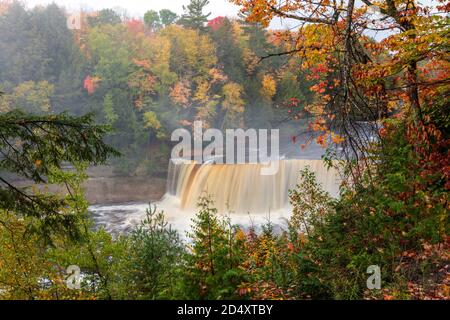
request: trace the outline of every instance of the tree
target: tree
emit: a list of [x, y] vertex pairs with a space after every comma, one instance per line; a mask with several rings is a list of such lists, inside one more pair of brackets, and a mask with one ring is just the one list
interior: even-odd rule
[[165, 137], [165, 135], [160, 122], [155, 112], [151, 111], [148, 111], [143, 114], [144, 121], [143, 119], [143, 127], [146, 129], [152, 130], [155, 134], [156, 132], [156, 137], [161, 139]]
[[245, 275], [240, 267], [243, 257], [241, 250], [243, 239], [235, 236], [240, 233], [240, 229], [233, 225], [228, 221], [219, 218], [211, 197], [207, 195], [202, 195], [198, 201], [199, 210], [193, 221], [192, 232], [187, 235], [193, 240], [190, 246], [191, 252], [186, 258], [186, 266], [185, 279], [183, 284], [185, 287], [185, 297], [199, 299], [229, 299], [237, 296], [236, 289], [238, 284], [245, 279]]
[[158, 13], [159, 12], [157, 12], [153, 10], [148, 10], [144, 15], [144, 21], [146, 26], [152, 30], [155, 31], [157, 30], [162, 26], [160, 17]]
[[174, 23], [175, 23], [178, 18], [178, 15], [170, 10], [166, 9], [163, 9], [159, 11], [159, 14], [160, 20], [163, 26], [165, 26], [165, 27]]
[[[172, 25], [161, 31], [161, 36], [169, 40], [171, 44], [170, 57], [170, 64], [171, 70], [181, 78], [189, 79], [195, 86], [210, 78], [210, 70], [214, 67], [217, 62], [214, 45], [210, 38], [205, 34], [201, 34], [196, 30], [184, 29], [176, 25]], [[194, 91], [194, 85], [190, 88]]]
[[199, 30], [205, 30], [205, 24], [208, 20], [211, 13], [205, 14], [203, 12], [204, 8], [209, 4], [209, 0], [191, 0], [190, 4], [186, 6], [182, 6], [185, 12], [181, 17], [180, 22], [184, 27]]
[[11, 94], [15, 88], [24, 82], [31, 81], [38, 83], [44, 80], [55, 87], [50, 97], [52, 108], [55, 112], [60, 112], [70, 107], [74, 114], [83, 114], [86, 103], [82, 95], [82, 81], [85, 76], [86, 61], [75, 41], [72, 33], [67, 27], [67, 18], [64, 10], [53, 4], [43, 8], [27, 10], [18, 2], [14, 1], [1, 16], [0, 29], [0, 80], [2, 87], [6, 94]]
[[[309, 78], [317, 81], [311, 88], [316, 94], [316, 99], [307, 109], [314, 119], [311, 124], [316, 133], [317, 142], [321, 143], [330, 139], [333, 132], [344, 135], [345, 139], [341, 144], [344, 155], [348, 160], [356, 159], [365, 167], [371, 165], [370, 157], [366, 157], [371, 142], [375, 137], [379, 138], [380, 123], [394, 113], [402, 113], [410, 109], [412, 118], [417, 126], [423, 119], [423, 109], [428, 108], [426, 96], [432, 90], [439, 92], [448, 85], [448, 80], [425, 71], [419, 66], [425, 64], [438, 65], [448, 70], [444, 65], [446, 28], [448, 21], [430, 8], [420, 5], [414, 1], [389, 1], [374, 2], [364, 0], [361, 6], [355, 4], [355, 0], [345, 0], [343, 4], [323, 2], [318, 4], [310, 0], [295, 0], [286, 5], [267, 0], [233, 0], [232, 2], [242, 6], [248, 21], [261, 23], [266, 27], [274, 17], [296, 20], [301, 24], [298, 37], [293, 38], [288, 34], [279, 34], [280, 38], [286, 42], [288, 50], [267, 55], [266, 57], [277, 56], [285, 54], [296, 55], [305, 59], [302, 68], [309, 70]], [[367, 35], [374, 30], [379, 31], [384, 30], [399, 31], [390, 33], [383, 41], [375, 41]], [[361, 172], [352, 172], [355, 180]], [[443, 6], [439, 10], [448, 11], [448, 7]], [[372, 12], [368, 9], [375, 7], [379, 9]]]
[[114, 103], [113, 98], [111, 93], [109, 93], [105, 95], [103, 102], [103, 109], [105, 116], [106, 123], [111, 126], [113, 126], [116, 121], [118, 120], [118, 116], [115, 111], [114, 108]]
[[[317, 141], [326, 146], [329, 139], [342, 144], [344, 161], [337, 161], [332, 149], [328, 149], [325, 159], [328, 164], [342, 164], [344, 177], [340, 200], [330, 202], [307, 172], [303, 172], [303, 188], [290, 193], [294, 208], [292, 228], [306, 223], [309, 236], [299, 252], [297, 288], [312, 297], [321, 298], [353, 299], [362, 297], [376, 299], [415, 298], [423, 299], [434, 298], [441, 299], [448, 294], [445, 282], [449, 272], [442, 269], [448, 259], [448, 194], [450, 175], [446, 169], [448, 165], [449, 125], [446, 104], [449, 89], [448, 40], [448, 19], [441, 14], [450, 10], [447, 6], [426, 7], [415, 1], [362, 1], [361, 5], [352, 0], [340, 3], [297, 0], [281, 4], [268, 0], [235, 0], [247, 15], [247, 19], [267, 26], [274, 17], [292, 19], [302, 23], [296, 36], [280, 33], [276, 38], [286, 42], [287, 50], [266, 55], [263, 59], [283, 55], [294, 55], [302, 58], [302, 67], [312, 82], [311, 90], [316, 96], [303, 115], [311, 116], [310, 129], [316, 133]], [[383, 289], [373, 293], [366, 290], [367, 266], [376, 264], [389, 271], [382, 273]], [[372, 39], [367, 35], [373, 31], [388, 31], [383, 39]], [[298, 111], [302, 106], [294, 99], [292, 104]]]
[[222, 17], [218, 17], [208, 22], [208, 26], [210, 30], [209, 35], [214, 42], [216, 49], [216, 53], [218, 60], [228, 78], [232, 81], [242, 84], [249, 80], [245, 78], [245, 63], [243, 57], [243, 52], [244, 48], [248, 48], [249, 43], [244, 43], [240, 41], [239, 36], [235, 32], [233, 25], [236, 22], [231, 22], [228, 18]]
[[170, 92], [170, 97], [172, 102], [176, 105], [178, 105], [184, 108], [187, 108], [189, 103], [190, 94], [191, 94], [189, 86], [189, 83], [186, 81], [178, 81], [173, 87]]
[[296, 187], [289, 191], [289, 196], [290, 202], [293, 206], [293, 212], [289, 222], [291, 229], [299, 233], [303, 231], [309, 236], [313, 226], [323, 221], [332, 210], [332, 197], [327, 192], [323, 190], [321, 185], [317, 181], [315, 174], [311, 171], [310, 167], [306, 167], [305, 169], [301, 170], [300, 175], [301, 184], [296, 185]]
[[122, 20], [120, 16], [117, 12], [112, 9], [107, 8], [99, 11], [96, 15], [88, 16], [87, 21], [88, 19], [88, 24], [92, 27], [93, 27], [106, 24], [110, 24], [112, 25], [119, 24], [123, 21]]
[[126, 267], [126, 277], [121, 281], [126, 282], [126, 286], [129, 290], [125, 294], [129, 297], [140, 299], [170, 299], [176, 296], [180, 282], [180, 270], [183, 266], [183, 257], [185, 250], [179, 235], [165, 220], [163, 212], [156, 212], [156, 208], [149, 208], [145, 217], [138, 227], [133, 230], [129, 239], [131, 252]]
[[276, 81], [269, 75], [263, 75], [261, 82], [261, 86], [260, 95], [265, 99], [270, 101], [272, 99], [276, 92]]
[[241, 128], [244, 126], [243, 119], [243, 115], [245, 102], [241, 97], [243, 89], [241, 85], [234, 83], [230, 82], [223, 86], [223, 90], [224, 100], [222, 104], [225, 113], [223, 126], [229, 128]]
[[12, 93], [3, 95], [2, 104], [5, 111], [10, 111], [17, 107], [19, 107], [28, 112], [36, 114], [49, 113], [51, 110], [51, 105], [50, 100], [54, 90], [54, 86], [46, 81], [41, 81], [37, 83], [33, 81], [26, 81], [13, 88]]
[[2, 157], [0, 164], [2, 171], [0, 178], [0, 208], [14, 213], [19, 216], [40, 218], [40, 227], [38, 231], [48, 238], [52, 232], [65, 232], [69, 235], [77, 236], [78, 230], [76, 223], [79, 216], [70, 211], [63, 210], [68, 201], [53, 194], [31, 193], [26, 189], [17, 187], [10, 180], [12, 174], [28, 179], [35, 183], [49, 183], [48, 179], [62, 170], [64, 164], [77, 165], [84, 162], [95, 164], [104, 163], [110, 155], [117, 155], [118, 153], [102, 141], [103, 137], [108, 131], [107, 127], [95, 125], [91, 114], [78, 118], [64, 114], [43, 116], [39, 115], [30, 115], [18, 110], [14, 110], [0, 115], [0, 153]]
[[[6, 10], [2, 15], [0, 22], [0, 50], [2, 53], [0, 57], [0, 74], [2, 80], [11, 82], [15, 85], [23, 81], [32, 80], [37, 80], [42, 78], [42, 69], [45, 69], [42, 61], [48, 61], [44, 59], [45, 44], [38, 40], [38, 36], [30, 31], [34, 29], [32, 26], [31, 13], [24, 8], [20, 3], [14, 1]], [[25, 52], [34, 52], [34, 54], [26, 55]], [[38, 62], [41, 61], [41, 69]]]

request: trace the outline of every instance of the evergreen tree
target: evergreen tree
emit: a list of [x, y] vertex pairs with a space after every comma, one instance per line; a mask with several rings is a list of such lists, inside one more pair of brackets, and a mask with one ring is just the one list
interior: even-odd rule
[[236, 41], [237, 36], [234, 33], [232, 23], [228, 18], [222, 18], [219, 21], [218, 25], [214, 28], [210, 28], [209, 35], [215, 44], [218, 61], [223, 68], [224, 72], [231, 81], [244, 85], [248, 81], [248, 77], [246, 78], [246, 73], [242, 49]]
[[190, 4], [186, 6], [182, 6], [185, 12], [181, 17], [180, 22], [184, 27], [199, 30], [205, 30], [204, 24], [208, 21], [208, 17], [212, 14], [211, 13], [205, 14], [203, 12], [204, 8], [209, 4], [209, 0], [191, 0]]
[[27, 114], [17, 109], [0, 115], [0, 177], [0, 209], [8, 211], [20, 216], [39, 218], [40, 224], [39, 230], [47, 239], [53, 231], [63, 232], [69, 235], [77, 236], [77, 230], [76, 226], [79, 216], [71, 211], [63, 211], [67, 206], [67, 200], [55, 195], [36, 192], [31, 192], [27, 189], [18, 187], [13, 183], [15, 177], [19, 176], [35, 183], [50, 183], [51, 177], [64, 174], [63, 166], [70, 164], [76, 167], [82, 163], [100, 164], [105, 162], [110, 155], [117, 155], [117, 152], [105, 144], [102, 140], [108, 129], [104, 126], [95, 125], [91, 114], [78, 118], [64, 114], [44, 116]]
[[183, 284], [186, 298], [203, 299], [228, 299], [236, 297], [236, 288], [246, 277], [240, 265], [244, 259], [242, 251], [242, 239], [237, 239], [236, 234], [240, 232], [240, 229], [233, 225], [227, 220], [219, 218], [217, 209], [214, 207], [214, 203], [210, 196], [207, 195], [200, 197], [198, 204], [199, 211], [193, 220], [192, 233], [187, 234], [192, 240], [191, 253], [186, 256], [187, 263], [185, 275], [185, 280]]
[[150, 208], [146, 211], [146, 216], [139, 226], [132, 231], [129, 239], [131, 244], [129, 262], [126, 269], [127, 276], [124, 280], [129, 289], [126, 296], [141, 299], [156, 299], [173, 298], [180, 280], [180, 267], [182, 267], [183, 261], [184, 247], [177, 231], [173, 230], [164, 217], [164, 212], [156, 212], [156, 207]]

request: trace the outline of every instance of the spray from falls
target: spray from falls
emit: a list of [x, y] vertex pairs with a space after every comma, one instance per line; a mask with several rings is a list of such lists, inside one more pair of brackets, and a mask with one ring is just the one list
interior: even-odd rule
[[170, 161], [167, 190], [168, 194], [174, 196], [179, 199], [180, 210], [195, 210], [198, 199], [204, 193], [211, 195], [219, 212], [225, 213], [229, 212], [238, 214], [247, 213], [265, 213], [277, 211], [281, 209], [289, 208], [289, 190], [293, 189], [299, 182], [299, 172], [308, 166], [316, 175], [318, 182], [333, 196], [337, 196], [339, 187], [339, 177], [335, 168], [327, 169], [322, 160], [312, 160], [290, 159], [286, 160], [279, 160], [279, 171], [273, 175], [260, 175], [262, 164], [257, 163], [233, 164], [199, 164], [193, 161], [178, 162]]

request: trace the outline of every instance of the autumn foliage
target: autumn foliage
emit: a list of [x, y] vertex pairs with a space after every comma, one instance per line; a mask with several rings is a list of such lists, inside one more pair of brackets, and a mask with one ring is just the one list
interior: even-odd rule
[[84, 88], [87, 92], [90, 95], [94, 94], [95, 90], [96, 90], [98, 85], [100, 81], [100, 79], [99, 77], [95, 77], [87, 76], [84, 80], [84, 85], [83, 83]]
[[[170, 148], [169, 133], [180, 126], [190, 129], [195, 120], [202, 120], [205, 127], [228, 128], [268, 127], [286, 129], [288, 145], [304, 149], [313, 141], [324, 148], [323, 162], [338, 169], [342, 179], [339, 198], [333, 198], [324, 191], [309, 168], [299, 172], [298, 185], [289, 192], [292, 212], [284, 225], [274, 225], [272, 221], [247, 228], [233, 224], [215, 209], [212, 195], [201, 196], [186, 242], [168, 224], [163, 214], [151, 207], [140, 225], [117, 237], [91, 226], [81, 188], [82, 177], [72, 172], [58, 171], [49, 182], [71, 183], [78, 192], [67, 196], [68, 202], [53, 202], [68, 218], [79, 217], [71, 231], [77, 231], [78, 240], [51, 233], [52, 247], [37, 235], [56, 226], [54, 218], [38, 219], [35, 208], [28, 206], [26, 214], [0, 205], [0, 298], [20, 299], [450, 299], [449, 234], [450, 190], [449, 123], [449, 4], [443, 0], [431, 7], [412, 0], [355, 1], [277, 0], [229, 0], [239, 6], [246, 21], [219, 16], [208, 20], [208, 15], [201, 12], [206, 1], [196, 1], [178, 23], [176, 14], [165, 11], [164, 24], [156, 11], [147, 15], [146, 24], [138, 19], [122, 18], [112, 11], [102, 19], [83, 17], [81, 30], [70, 31], [63, 25], [46, 29], [40, 14], [61, 24], [66, 14], [55, 5], [34, 12], [10, 1], [0, 1], [1, 92], [0, 112], [6, 114], [19, 105], [30, 113], [53, 113], [69, 106], [73, 113], [95, 112], [97, 120], [114, 129], [105, 139], [122, 152], [123, 158], [110, 160], [119, 175], [165, 175]], [[82, 168], [85, 160], [73, 146], [67, 154], [46, 140], [38, 139], [51, 158], [48, 164], [37, 149], [27, 156], [25, 170], [51, 170], [64, 156]], [[79, 292], [68, 291], [64, 283], [65, 265], [78, 264], [86, 277]], [[381, 270], [381, 290], [367, 289], [367, 266], [378, 265]], [[274, 19], [286, 20], [296, 27], [288, 31], [268, 28]], [[36, 126], [22, 134], [34, 134], [44, 129]], [[23, 150], [14, 144], [4, 144], [11, 151]], [[86, 138], [83, 132], [76, 132], [81, 144]], [[42, 182], [41, 176], [27, 175]], [[58, 143], [67, 146], [63, 136]], [[16, 52], [34, 52], [25, 56]]]
[[[297, 32], [277, 32], [274, 36], [276, 43], [285, 43], [286, 50], [277, 54], [302, 57], [301, 67], [313, 83], [309, 90], [315, 93], [315, 99], [302, 110], [295, 98], [288, 102], [289, 113], [293, 118], [310, 117], [309, 129], [316, 133], [316, 142], [325, 147], [335, 143], [341, 146], [341, 154], [329, 153], [325, 159], [343, 165], [347, 177], [341, 189], [341, 199], [327, 211], [327, 222], [318, 220], [306, 224], [315, 231], [308, 239], [302, 268], [310, 268], [303, 285], [315, 283], [314, 290], [307, 286], [303, 287], [309, 294], [339, 298], [424, 299], [449, 299], [448, 245], [449, 209], [448, 195], [449, 175], [448, 95], [449, 84], [448, 43], [448, 19], [444, 17], [449, 7], [442, 1], [432, 8], [413, 1], [363, 1], [359, 4], [352, 0], [341, 3], [295, 0], [281, 3], [269, 0], [234, 0], [248, 20], [268, 26], [275, 17], [293, 21], [301, 25]], [[384, 289], [376, 293], [364, 290], [358, 277], [370, 261], [380, 263], [387, 272]], [[383, 36], [373, 37], [373, 31], [383, 32]], [[302, 196], [293, 199], [295, 208]]]

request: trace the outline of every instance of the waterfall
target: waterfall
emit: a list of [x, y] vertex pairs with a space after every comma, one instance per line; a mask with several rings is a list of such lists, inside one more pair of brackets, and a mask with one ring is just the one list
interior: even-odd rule
[[198, 164], [193, 161], [178, 162], [170, 161], [167, 188], [167, 193], [179, 200], [180, 210], [195, 210], [199, 197], [204, 193], [211, 195], [219, 212], [244, 213], [265, 213], [275, 211], [289, 207], [289, 190], [294, 188], [299, 182], [299, 171], [308, 166], [316, 174], [316, 178], [323, 188], [333, 196], [337, 196], [339, 187], [339, 177], [335, 168], [327, 169], [322, 160], [287, 159], [279, 161], [279, 169], [276, 174], [265, 176], [260, 174], [261, 164], [256, 163], [234, 164]]
[[[260, 174], [261, 164], [254, 163], [244, 164], [200, 164], [193, 162], [170, 161], [166, 194], [161, 200], [153, 203], [159, 210], [164, 212], [166, 219], [174, 229], [179, 231], [183, 237], [192, 225], [192, 219], [198, 210], [196, 203], [204, 191], [212, 196], [219, 213], [227, 215], [233, 224], [244, 226], [260, 226], [268, 222], [268, 218], [274, 225], [283, 226], [292, 213], [288, 191], [294, 188], [299, 182], [299, 172], [307, 166], [315, 173], [318, 181], [332, 196], [337, 196], [340, 180], [337, 171], [333, 169], [327, 170], [322, 160], [288, 159], [279, 161], [279, 170], [275, 175], [265, 176]], [[95, 206], [90, 208], [96, 222], [111, 232], [124, 232], [131, 229], [146, 217], [147, 203], [137, 204], [130, 204]]]

